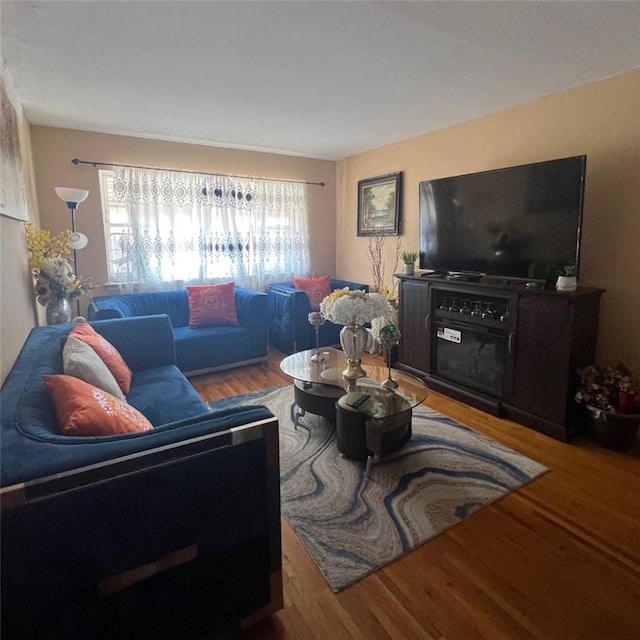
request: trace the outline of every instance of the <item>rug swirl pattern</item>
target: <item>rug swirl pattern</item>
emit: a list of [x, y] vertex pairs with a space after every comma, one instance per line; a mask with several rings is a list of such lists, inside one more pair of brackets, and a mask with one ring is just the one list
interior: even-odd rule
[[301, 419], [298, 429], [293, 428], [294, 406], [292, 386], [228, 399], [211, 405], [214, 409], [247, 403], [265, 405], [279, 418], [282, 512], [313, 558], [333, 590], [337, 592], [461, 521], [479, 509], [534, 479], [546, 471], [544, 466], [424, 406], [414, 409], [412, 438], [405, 447], [374, 465], [370, 479], [366, 480], [363, 463], [344, 459], [336, 449], [334, 425], [318, 416], [307, 414]]

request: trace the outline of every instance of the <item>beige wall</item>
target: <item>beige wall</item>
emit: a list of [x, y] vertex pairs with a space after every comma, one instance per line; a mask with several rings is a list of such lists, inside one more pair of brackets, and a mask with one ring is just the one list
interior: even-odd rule
[[[4, 381], [28, 333], [36, 324], [36, 304], [29, 272], [24, 230], [24, 222], [16, 219], [0, 216], [0, 381]], [[27, 205], [26, 215], [37, 227], [38, 223], [38, 215], [33, 178], [32, 155], [29, 127], [24, 115], [19, 101], [13, 90], [12, 78], [6, 69], [1, 68], [0, 72], [4, 81], [7, 92], [17, 112], [19, 123], [19, 131]]]
[[[311, 270], [314, 275], [335, 275], [335, 162], [280, 155], [220, 148], [39, 126], [31, 126], [38, 200], [40, 204], [42, 227], [57, 232], [70, 226], [70, 212], [53, 191], [56, 186], [84, 188], [90, 191], [89, 198], [79, 206], [76, 215], [76, 229], [89, 237], [89, 246], [78, 253], [78, 272], [83, 276], [92, 277], [95, 283], [103, 283], [107, 280], [104, 236], [98, 174], [98, 170], [92, 166], [71, 164], [72, 158], [87, 160], [243, 175], [300, 180], [326, 183], [326, 187], [308, 186], [310, 213], [309, 232], [312, 239], [311, 256]], [[86, 298], [82, 300], [83, 310], [86, 305]], [[99, 289], [94, 294], [105, 293]]]
[[[588, 154], [580, 272], [581, 283], [607, 289], [602, 301], [597, 360], [609, 363], [624, 362], [640, 376], [640, 224], [640, 68], [629, 72], [557, 94], [436, 132], [345, 159], [338, 163], [337, 216], [337, 274], [370, 280], [367, 252], [368, 238], [356, 238], [357, 180], [397, 171], [403, 171], [403, 248], [418, 250], [418, 185], [421, 180], [582, 154]], [[385, 248], [389, 274], [394, 261], [395, 238], [387, 238]]]
[[[88, 187], [92, 194], [79, 210], [77, 228], [90, 237], [90, 247], [79, 254], [79, 272], [101, 282], [105, 280], [104, 249], [97, 171], [92, 167], [76, 167], [69, 162], [74, 157], [85, 159], [327, 182], [327, 188], [309, 187], [312, 217], [310, 227], [313, 248], [312, 269], [315, 274], [327, 273], [353, 280], [371, 282], [367, 253], [368, 239], [356, 237], [357, 182], [361, 179], [397, 171], [404, 171], [402, 248], [415, 249], [418, 244], [418, 184], [421, 180], [584, 153], [588, 155], [581, 272], [582, 282], [607, 289], [602, 306], [598, 351], [601, 361], [625, 361], [636, 373], [640, 372], [640, 333], [636, 328], [640, 315], [640, 125], [640, 68], [624, 74], [583, 86], [443, 130], [355, 156], [336, 163], [277, 155], [115, 136], [36, 126], [30, 129], [38, 200], [43, 227], [55, 232], [70, 226], [69, 212], [53, 193], [54, 186]], [[0, 217], [2, 272], [2, 303], [0, 313], [3, 380], [34, 320], [34, 303], [27, 273], [22, 223]], [[395, 238], [387, 238], [387, 275], [393, 270]], [[37, 222], [37, 208], [33, 196], [29, 215]], [[29, 157], [28, 130], [25, 148]]]

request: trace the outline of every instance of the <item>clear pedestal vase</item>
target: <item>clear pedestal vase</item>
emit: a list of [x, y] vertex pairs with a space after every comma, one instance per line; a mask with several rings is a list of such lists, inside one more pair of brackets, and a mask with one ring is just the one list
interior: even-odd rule
[[47, 303], [45, 311], [46, 319], [48, 325], [52, 325], [70, 322], [72, 314], [70, 305], [68, 299], [63, 298], [61, 299], [52, 300]]
[[347, 357], [348, 366], [343, 372], [343, 377], [348, 380], [353, 380], [367, 375], [361, 365], [361, 359], [371, 341], [371, 336], [365, 327], [354, 324], [347, 324], [340, 330], [340, 342], [343, 350]]
[[394, 389], [398, 387], [398, 383], [392, 379], [391, 372], [391, 367], [392, 351], [393, 347], [399, 343], [400, 335], [399, 331], [393, 322], [389, 322], [380, 330], [378, 339], [384, 346], [388, 369], [388, 377], [385, 381], [381, 383], [381, 386], [387, 389]]
[[311, 359], [312, 362], [322, 362], [326, 359], [324, 355], [320, 353], [319, 348], [319, 329], [325, 321], [325, 319], [321, 312], [317, 311], [313, 311], [308, 314], [308, 321], [313, 327], [315, 331], [315, 344], [316, 342], [315, 352]]
[[398, 342], [392, 343], [387, 342], [384, 343], [386, 352], [388, 371], [388, 376], [386, 380], [381, 383], [381, 387], [388, 389], [395, 389], [398, 387], [398, 383], [392, 379], [391, 372], [391, 364], [392, 348]]

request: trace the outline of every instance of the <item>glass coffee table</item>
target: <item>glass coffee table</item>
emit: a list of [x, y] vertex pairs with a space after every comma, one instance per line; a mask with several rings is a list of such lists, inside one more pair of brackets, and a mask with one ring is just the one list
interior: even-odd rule
[[[294, 425], [297, 429], [299, 420], [307, 412], [323, 416], [336, 424], [336, 436], [338, 451], [348, 458], [367, 461], [367, 478], [375, 456], [382, 457], [403, 446], [411, 438], [411, 425], [412, 409], [423, 402], [428, 394], [428, 388], [422, 380], [395, 369], [377, 364], [363, 364], [367, 376], [356, 380], [346, 380], [341, 373], [347, 366], [347, 358], [342, 351], [328, 347], [318, 351], [323, 361], [317, 362], [312, 359], [316, 353], [315, 349], [295, 353], [283, 359], [280, 366], [283, 372], [293, 378], [296, 409]], [[389, 387], [395, 383], [395, 388]]]

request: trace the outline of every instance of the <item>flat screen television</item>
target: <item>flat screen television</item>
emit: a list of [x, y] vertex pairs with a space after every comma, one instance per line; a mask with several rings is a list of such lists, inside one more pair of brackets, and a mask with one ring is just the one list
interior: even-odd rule
[[419, 186], [419, 218], [420, 268], [457, 275], [473, 274], [548, 282], [555, 281], [559, 269], [566, 265], [579, 265], [580, 242], [586, 166], [586, 155], [571, 157], [457, 176], [422, 181]]

